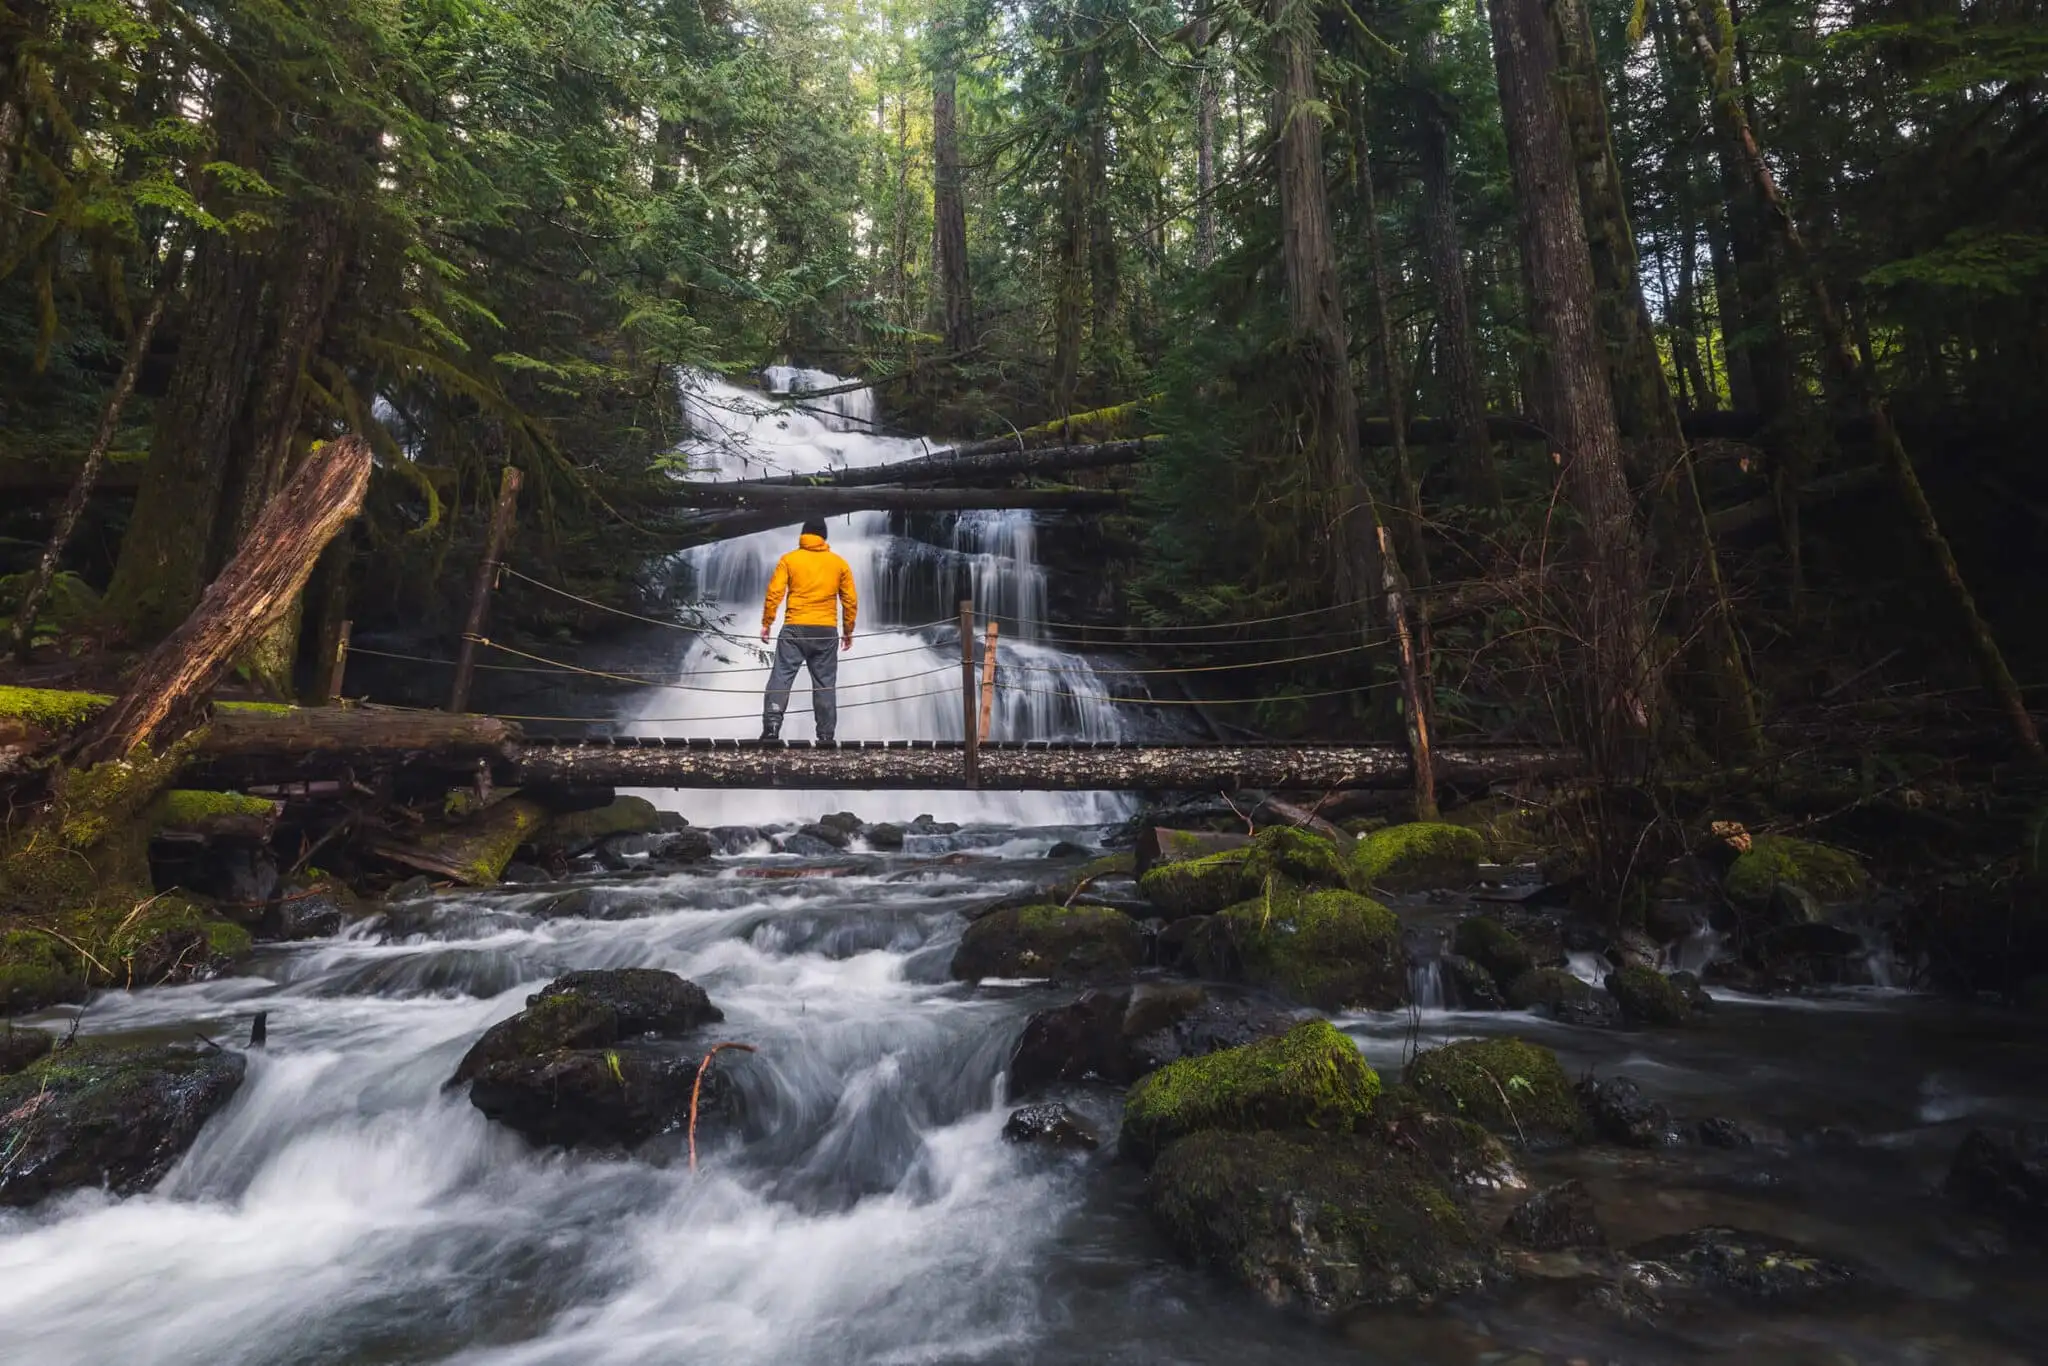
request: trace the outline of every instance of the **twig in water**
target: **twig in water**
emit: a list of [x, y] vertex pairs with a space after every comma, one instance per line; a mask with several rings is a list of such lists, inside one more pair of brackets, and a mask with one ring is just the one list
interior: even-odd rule
[[697, 1166], [696, 1131], [702, 1080], [713, 1059], [721, 1050], [732, 1049], [753, 1053], [758, 1051], [754, 1046], [735, 1042], [718, 1043], [704, 1057], [697, 1070], [692, 1090], [689, 1116], [688, 1137], [690, 1170], [695, 1173]]

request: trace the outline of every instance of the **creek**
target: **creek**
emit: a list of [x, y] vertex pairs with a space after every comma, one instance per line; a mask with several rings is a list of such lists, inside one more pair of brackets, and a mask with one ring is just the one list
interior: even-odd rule
[[[1062, 840], [1099, 849], [1130, 798], [788, 793], [655, 795], [699, 825], [792, 825], [847, 806], [872, 821], [931, 811], [965, 829], [909, 837], [904, 850], [803, 859], [758, 843], [681, 872], [584, 872], [582, 912], [561, 914], [563, 884], [439, 895], [401, 904], [331, 940], [262, 949], [232, 978], [95, 998], [82, 1017], [87, 1033], [238, 1040], [268, 1011], [269, 1048], [251, 1054], [246, 1084], [155, 1192], [123, 1199], [83, 1191], [0, 1216], [0, 1362], [10, 1366], [342, 1366], [426, 1362], [479, 1366], [762, 1366], [894, 1363], [1368, 1364], [1759, 1363], [1811, 1366], [2040, 1361], [2048, 1335], [2048, 1274], [1938, 1194], [1950, 1155], [1971, 1124], [2048, 1118], [2048, 1053], [2035, 1026], [1989, 1009], [1870, 988], [1766, 1001], [1723, 994], [1702, 1027], [1650, 1033], [1564, 1026], [1520, 1012], [1353, 1015], [1337, 1021], [1390, 1081], [1417, 1047], [1471, 1034], [1520, 1033], [1555, 1048], [1572, 1074], [1627, 1075], [1682, 1117], [1734, 1119], [1753, 1137], [1749, 1147], [1581, 1148], [1527, 1159], [1532, 1185], [1571, 1176], [1585, 1182], [1615, 1245], [1717, 1223], [1774, 1233], [1859, 1269], [1868, 1288], [1820, 1309], [1743, 1306], [1637, 1321], [1592, 1314], [1566, 1293], [1574, 1268], [1559, 1263], [1504, 1290], [1430, 1310], [1373, 1312], [1330, 1327], [1269, 1310], [1215, 1275], [1184, 1265], [1146, 1218], [1143, 1176], [1112, 1153], [1055, 1154], [1003, 1142], [1005, 1065], [1029, 1014], [1075, 995], [1037, 984], [963, 986], [947, 972], [970, 906], [1035, 885], [1081, 856], [1045, 857]], [[708, 1140], [693, 1173], [674, 1134], [631, 1158], [539, 1152], [443, 1084], [477, 1036], [563, 970], [624, 966], [668, 968], [702, 985], [727, 1016], [711, 1035], [760, 1050], [720, 1057], [744, 1102], [738, 1127]], [[868, 594], [870, 632], [847, 659], [845, 735], [943, 735], [960, 723], [955, 691], [927, 699], [913, 673], [959, 666], [933, 566], [965, 567], [977, 604], [1018, 622], [1015, 650], [1059, 685], [1003, 700], [1008, 736], [1109, 735], [1158, 722], [1111, 708], [1101, 666], [1032, 639], [1043, 609], [1028, 518], [960, 519], [948, 545], [909, 541], [874, 513], [834, 529]], [[848, 429], [863, 412], [843, 401], [825, 417], [743, 411], [745, 393], [704, 388], [704, 455], [729, 475], [766, 453], [787, 472], [911, 453]], [[728, 642], [704, 640], [684, 672], [738, 693], [661, 690], [631, 704], [638, 726], [698, 735], [750, 734], [762, 667]], [[700, 553], [688, 569], [746, 643], [766, 566], [792, 539], [785, 531]], [[1060, 1096], [1113, 1139], [1121, 1094], [1084, 1086]], [[1414, 898], [1396, 908], [1420, 929], [1472, 907], [1464, 898]], [[789, 734], [809, 733], [801, 685]]]

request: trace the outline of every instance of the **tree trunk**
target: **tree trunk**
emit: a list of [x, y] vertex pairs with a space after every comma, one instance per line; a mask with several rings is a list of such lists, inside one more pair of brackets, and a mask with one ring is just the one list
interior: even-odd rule
[[1360, 476], [1356, 400], [1350, 369], [1346, 320], [1336, 268], [1324, 177], [1322, 127], [1315, 70], [1313, 11], [1307, 0], [1269, 0], [1269, 19], [1274, 31], [1274, 91], [1272, 113], [1277, 155], [1283, 257], [1294, 355], [1294, 430], [1286, 435], [1301, 449], [1312, 483], [1324, 505], [1317, 527], [1303, 530], [1324, 540], [1337, 602], [1360, 604], [1361, 631], [1372, 616], [1365, 604], [1377, 590], [1376, 510]]
[[1361, 125], [1356, 138], [1357, 168], [1362, 215], [1366, 231], [1375, 325], [1375, 356], [1381, 373], [1383, 398], [1387, 409], [1390, 441], [1403, 517], [1403, 555], [1411, 587], [1426, 589], [1432, 580], [1424, 536], [1424, 515], [1420, 487], [1408, 450], [1405, 385], [1394, 337], [1388, 282], [1378, 224], [1377, 200], [1370, 161], [1370, 147]]
[[975, 340], [965, 218], [956, 123], [956, 72], [949, 49], [934, 76], [933, 132], [934, 150], [934, 198], [936, 265], [942, 303], [943, 333], [949, 353], [962, 356], [973, 348]]
[[1084, 146], [1077, 136], [1069, 135], [1063, 142], [1059, 163], [1058, 239], [1055, 250], [1054, 347], [1051, 382], [1054, 413], [1063, 416], [1075, 410], [1086, 314], [1088, 285], [1087, 263], [1088, 231]]
[[356, 513], [368, 488], [372, 459], [367, 441], [347, 436], [312, 453], [277, 498], [262, 513], [242, 549], [206, 592], [192, 615], [143, 660], [126, 693], [95, 721], [76, 747], [73, 761], [84, 765], [125, 758], [143, 744], [162, 749], [196, 714], [224, 668], [296, 601], [322, 549]]
[[1213, 263], [1216, 252], [1215, 173], [1216, 127], [1219, 114], [1219, 97], [1210, 52], [1210, 20], [1205, 16], [1195, 20], [1191, 45], [1198, 62], [1196, 98], [1197, 128], [1197, 164], [1196, 265], [1203, 269]]
[[1610, 777], [1636, 771], [1653, 718], [1646, 654], [1643, 566], [1597, 315], [1595, 282], [1567, 131], [1553, 92], [1559, 60], [1541, 0], [1489, 0], [1495, 61], [1530, 292], [1530, 314], [1539, 349], [1548, 362], [1551, 422], [1583, 543], [1585, 585], [1579, 621], [1569, 624], [1581, 651], [1582, 691], [1577, 721], [1599, 774]]
[[[1502, 506], [1502, 493], [1486, 423], [1485, 400], [1479, 373], [1469, 305], [1463, 246], [1452, 174], [1450, 128], [1440, 98], [1432, 90], [1423, 94], [1421, 116], [1421, 167], [1424, 208], [1423, 224], [1436, 293], [1439, 361], [1464, 482], [1480, 502], [1495, 508]], [[1432, 33], [1425, 49], [1434, 63], [1437, 40]]]
[[1756, 142], [1739, 94], [1729, 81], [1720, 56], [1691, 0], [1674, 0], [1691, 31], [1706, 70], [1718, 86], [1716, 104], [1737, 147], [1759, 200], [1767, 206], [1792, 266], [1804, 277], [1822, 339], [1825, 361], [1866, 411], [1878, 447], [1914, 530], [1931, 559], [1973, 655], [1984, 687], [2004, 712], [2021, 749], [2038, 762], [2047, 758], [2036, 726], [1992, 632], [1979, 611], [1871, 375], [1858, 358], [1831, 293]]
[[121, 416], [168, 302], [176, 291], [182, 257], [176, 247], [167, 258], [163, 274], [145, 312], [136, 326], [121, 370], [103, 408], [101, 418], [75, 482], [53, 528], [30, 585], [21, 600], [12, 629], [12, 649], [18, 661], [28, 663], [33, 646], [33, 632], [40, 605], [94, 489], [101, 466], [117, 432]]

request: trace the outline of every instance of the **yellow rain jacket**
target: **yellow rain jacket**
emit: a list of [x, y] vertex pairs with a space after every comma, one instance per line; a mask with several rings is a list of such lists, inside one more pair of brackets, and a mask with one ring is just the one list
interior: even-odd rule
[[[803, 534], [797, 550], [787, 553], [779, 560], [767, 591], [762, 621], [763, 629], [771, 629], [786, 596], [788, 608], [785, 624], [792, 626], [839, 626], [844, 636], [853, 635], [858, 601], [852, 570], [845, 560], [832, 551], [824, 538], [813, 534]], [[843, 623], [838, 611], [843, 604]]]

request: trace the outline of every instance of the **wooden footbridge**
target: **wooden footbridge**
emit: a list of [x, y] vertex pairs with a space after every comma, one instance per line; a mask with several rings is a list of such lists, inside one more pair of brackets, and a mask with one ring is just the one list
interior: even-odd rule
[[[1401, 745], [1187, 744], [925, 741], [772, 742], [620, 736], [565, 738], [528, 735], [515, 723], [491, 717], [359, 707], [274, 712], [225, 710], [216, 713], [179, 782], [204, 787], [249, 789], [389, 777], [401, 786], [490, 785], [553, 788], [706, 788], [1223, 791], [1253, 788], [1324, 791], [1406, 787], [1414, 781], [1411, 757]], [[1433, 754], [1438, 782], [1476, 786], [1567, 771], [1570, 757], [1561, 750], [1518, 746], [1451, 746]]]

